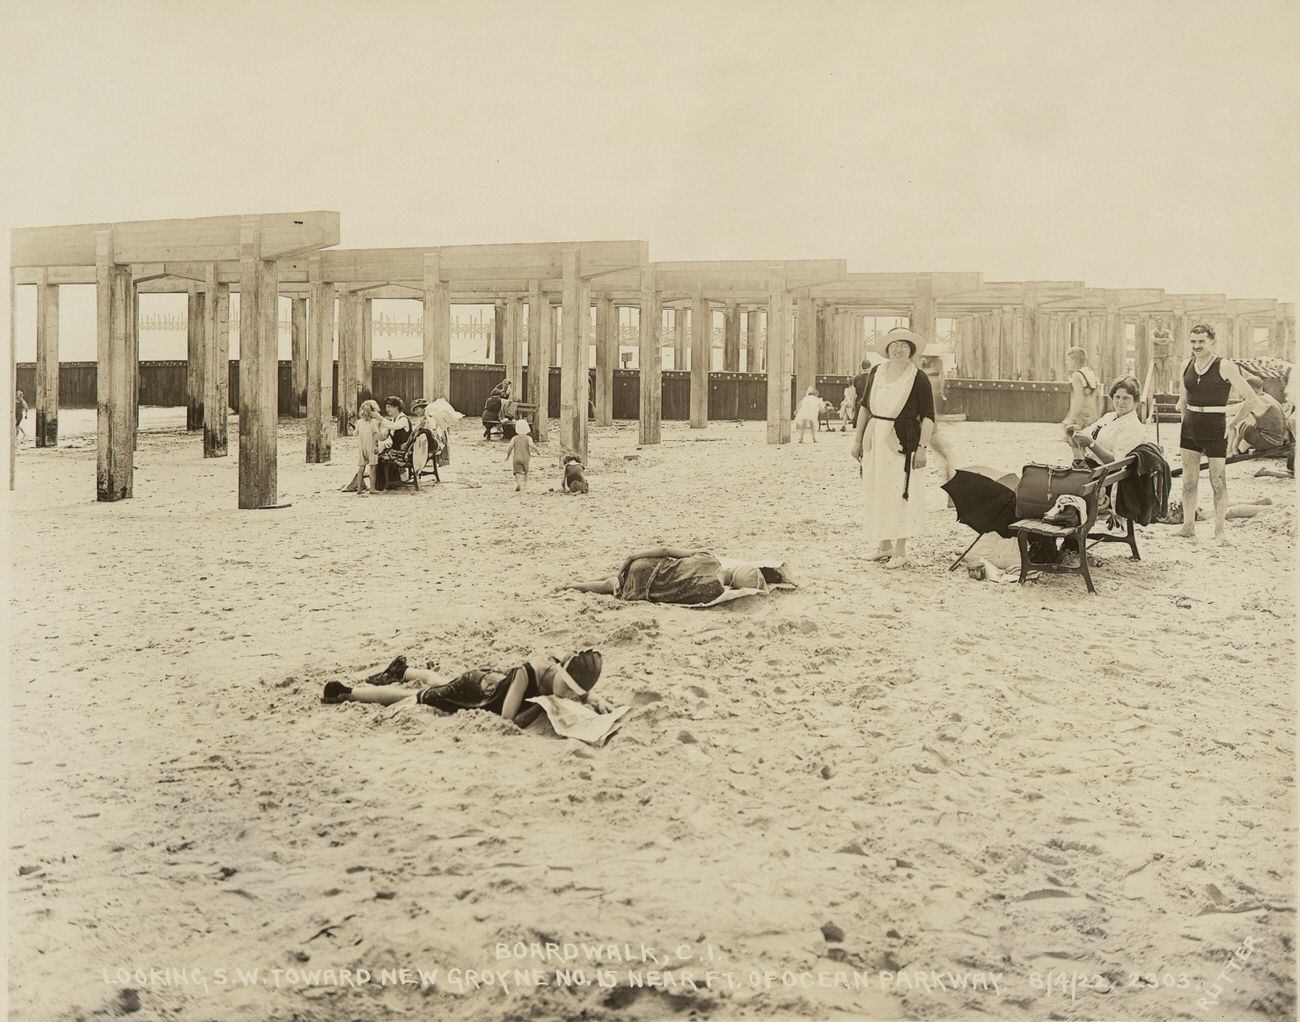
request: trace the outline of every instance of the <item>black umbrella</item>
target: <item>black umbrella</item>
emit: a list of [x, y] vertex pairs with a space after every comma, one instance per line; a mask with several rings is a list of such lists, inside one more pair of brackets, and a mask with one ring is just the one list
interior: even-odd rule
[[974, 471], [959, 468], [942, 487], [949, 494], [956, 509], [958, 521], [969, 526], [978, 533], [977, 537], [949, 568], [953, 571], [979, 539], [988, 532], [994, 532], [1005, 538], [1012, 538], [1014, 534], [1009, 527], [1017, 518], [1015, 510], [1016, 498], [1015, 490], [1003, 483]]

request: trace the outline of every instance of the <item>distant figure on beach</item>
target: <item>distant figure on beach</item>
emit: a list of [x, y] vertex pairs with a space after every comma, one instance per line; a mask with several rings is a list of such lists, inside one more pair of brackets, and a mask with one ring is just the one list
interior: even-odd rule
[[851, 419], [854, 424], [857, 420], [857, 409], [860, 405], [864, 395], [867, 376], [872, 366], [872, 361], [868, 356], [864, 356], [860, 363], [860, 372], [853, 379], [851, 383], [855, 396], [855, 405]]
[[359, 496], [365, 496], [369, 494], [366, 483], [367, 469], [373, 486], [378, 465], [383, 426], [378, 405], [374, 400], [366, 400], [361, 406], [356, 424], [357, 452], [357, 492]]
[[[323, 703], [359, 702], [386, 705], [408, 702], [412, 705], [428, 705], [448, 714], [470, 709], [488, 710], [525, 728], [543, 711], [535, 705], [524, 705], [527, 699], [544, 695], [587, 703], [591, 689], [599, 679], [603, 663], [600, 651], [589, 649], [575, 652], [561, 661], [549, 655], [534, 656], [522, 665], [502, 670], [480, 669], [466, 671], [450, 681], [442, 681], [431, 671], [408, 667], [404, 657], [398, 657], [383, 671], [369, 679], [370, 684], [349, 686], [337, 681], [326, 682], [322, 698]], [[413, 684], [426, 686], [416, 691], [393, 688], [396, 684]]]
[[[1227, 438], [1230, 430], [1235, 430], [1256, 407], [1256, 397], [1235, 362], [1214, 355], [1215, 333], [1210, 325], [1196, 324], [1189, 333], [1192, 355], [1183, 368], [1178, 409], [1182, 417], [1179, 445], [1182, 467], [1184, 521], [1178, 536], [1195, 539], [1195, 512], [1197, 508], [1201, 455], [1207, 457], [1215, 514], [1215, 539], [1221, 543], [1227, 543], [1224, 525], [1229, 505], [1226, 477]], [[1242, 402], [1232, 421], [1228, 423], [1229, 400], [1234, 392]]]
[[844, 432], [847, 426], [853, 423], [857, 400], [857, 392], [851, 382], [844, 390], [842, 403], [840, 407], [841, 427], [841, 432]]
[[1069, 437], [1069, 427], [1081, 428], [1097, 420], [1104, 410], [1100, 382], [1094, 370], [1087, 365], [1087, 353], [1082, 347], [1072, 347], [1065, 352], [1071, 393], [1069, 408], [1061, 425]]
[[1110, 389], [1109, 395], [1114, 410], [1104, 415], [1086, 427], [1066, 426], [1067, 439], [1076, 457], [1101, 466], [1125, 457], [1135, 448], [1145, 441], [1145, 431], [1136, 411], [1141, 389], [1135, 378], [1125, 377], [1116, 381]]
[[1156, 393], [1168, 393], [1171, 388], [1174, 365], [1174, 355], [1172, 337], [1163, 317], [1158, 317], [1151, 335], [1151, 355], [1153, 371], [1153, 386]]
[[1250, 376], [1246, 380], [1255, 393], [1256, 405], [1243, 419], [1237, 420], [1229, 437], [1229, 454], [1267, 451], [1293, 442], [1284, 408], [1277, 400], [1263, 390], [1263, 383], [1258, 377]]
[[512, 381], [505, 379], [493, 388], [489, 396], [500, 397], [499, 418], [513, 418], [516, 406], [516, 401], [513, 395], [513, 388]]
[[810, 434], [814, 443], [816, 442], [816, 434], [818, 423], [822, 410], [822, 403], [815, 386], [809, 386], [804, 397], [800, 401], [795, 413], [794, 424], [799, 437], [798, 442], [803, 443], [805, 433]]
[[28, 405], [25, 399], [23, 391], [18, 390], [16, 394], [16, 426], [17, 434], [26, 437], [25, 429], [23, 427], [23, 423], [27, 414], [28, 409]]
[[525, 419], [515, 420], [514, 427], [515, 432], [507, 447], [507, 460], [512, 460], [512, 469], [516, 484], [515, 489], [518, 493], [526, 487], [530, 464], [530, 454], [533, 449], [531, 441], [529, 422]]
[[568, 583], [560, 589], [614, 596], [623, 601], [694, 605], [712, 602], [729, 589], [764, 589], [768, 587], [761, 568], [744, 563], [731, 569], [724, 568], [718, 558], [708, 551], [666, 547], [659, 547], [633, 553], [626, 558], [616, 575], [593, 581]]
[[906, 541], [923, 531], [925, 522], [924, 487], [910, 488], [912, 469], [926, 466], [926, 453], [935, 425], [934, 401], [928, 377], [918, 369], [913, 359], [924, 351], [926, 340], [908, 328], [894, 328], [879, 340], [877, 350], [887, 360], [870, 371], [865, 381], [851, 454], [862, 463], [866, 543], [877, 547], [870, 559], [887, 562], [886, 567], [896, 569], [907, 566]]
[[590, 491], [585, 476], [585, 468], [577, 455], [569, 454], [564, 457], [562, 462], [563, 470], [562, 488], [565, 492], [586, 494]]

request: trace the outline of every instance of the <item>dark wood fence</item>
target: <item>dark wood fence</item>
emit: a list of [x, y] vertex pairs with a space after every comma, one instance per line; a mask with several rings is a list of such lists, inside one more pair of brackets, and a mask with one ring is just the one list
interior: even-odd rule
[[[964, 414], [969, 421], [1061, 421], [1069, 406], [1069, 384], [1014, 381], [951, 379], [945, 383], [945, 399], [937, 403], [940, 413]], [[763, 421], [766, 417], [766, 375], [716, 371], [709, 376], [709, 419]], [[186, 361], [143, 361], [140, 366], [140, 395], [143, 406], [185, 407]], [[468, 415], [478, 415], [491, 389], [504, 378], [504, 368], [498, 365], [454, 364], [451, 369], [451, 404]], [[389, 395], [400, 396], [407, 406], [422, 393], [422, 368], [419, 362], [374, 361], [373, 366], [373, 394], [380, 400]], [[60, 365], [60, 407], [89, 408], [96, 407], [96, 366], [94, 362], [65, 362]], [[662, 415], [665, 420], [689, 420], [690, 372], [670, 370], [662, 372]], [[639, 413], [639, 371], [615, 369], [613, 392], [613, 417], [617, 420], [635, 420]], [[280, 415], [294, 414], [290, 361], [281, 361], [278, 366]], [[820, 395], [838, 408], [850, 377], [822, 376], [817, 378]], [[32, 405], [35, 398], [35, 364], [18, 363], [16, 384]], [[550, 368], [548, 403], [553, 418], [560, 407], [560, 368]], [[229, 363], [229, 398], [232, 409], [239, 405], [238, 360]], [[792, 382], [792, 409], [800, 399]], [[594, 369], [590, 381], [590, 394], [595, 397]]]

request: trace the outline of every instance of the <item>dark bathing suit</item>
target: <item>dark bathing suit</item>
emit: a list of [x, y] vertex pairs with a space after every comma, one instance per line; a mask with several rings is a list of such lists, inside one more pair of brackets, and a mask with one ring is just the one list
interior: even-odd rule
[[[480, 669], [465, 672], [450, 682], [425, 688], [418, 695], [418, 702], [448, 713], [466, 709], [486, 709], [499, 715], [502, 710], [514, 671], [504, 672], [496, 670]], [[517, 669], [527, 672], [528, 684], [523, 699], [535, 697], [541, 694], [535, 671], [530, 664]]]
[[1183, 414], [1179, 448], [1204, 454], [1207, 458], [1225, 458], [1227, 454], [1226, 425], [1227, 421], [1226, 412], [1193, 412], [1192, 407], [1225, 407], [1231, 395], [1231, 384], [1222, 377], [1220, 370], [1221, 357], [1216, 357], [1205, 372], [1198, 375], [1195, 369], [1195, 357], [1189, 360], [1183, 372], [1183, 380], [1188, 396], [1188, 409]]

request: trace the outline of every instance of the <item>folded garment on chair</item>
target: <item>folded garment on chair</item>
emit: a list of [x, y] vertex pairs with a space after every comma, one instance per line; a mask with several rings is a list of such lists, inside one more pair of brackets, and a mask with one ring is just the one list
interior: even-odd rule
[[550, 696], [537, 696], [527, 700], [542, 708], [555, 732], [561, 737], [577, 739], [598, 746], [603, 745], [617, 728], [624, 715], [629, 712], [630, 707], [618, 708], [609, 713], [599, 713], [586, 704]]

